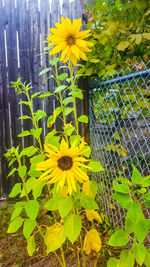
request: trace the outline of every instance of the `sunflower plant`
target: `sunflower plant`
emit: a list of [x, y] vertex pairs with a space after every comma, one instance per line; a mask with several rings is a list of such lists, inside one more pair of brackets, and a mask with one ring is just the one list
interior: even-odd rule
[[[77, 87], [76, 80], [76, 70], [78, 59], [86, 60], [86, 56], [85, 52], [90, 52], [89, 48], [93, 44], [85, 39], [90, 36], [90, 31], [80, 31], [81, 25], [81, 19], [75, 20], [72, 23], [69, 18], [64, 19], [62, 16], [61, 23], [56, 23], [56, 28], [50, 29], [51, 34], [47, 37], [49, 53], [51, 55], [61, 52], [60, 57], [55, 57], [51, 58], [50, 62], [53, 74], [50, 78], [55, 79], [56, 85], [54, 93], [47, 92], [45, 93], [40, 92], [32, 94], [30, 93], [31, 85], [22, 82], [20, 78], [12, 84], [18, 95], [25, 95], [27, 101], [20, 101], [20, 104], [28, 106], [31, 116], [24, 115], [18, 119], [27, 119], [32, 121], [33, 128], [20, 133], [17, 137], [24, 138], [30, 135], [34, 137], [36, 146], [27, 147], [22, 150], [18, 147], [13, 147], [7, 151], [5, 155], [9, 162], [9, 166], [16, 165], [10, 172], [8, 176], [12, 175], [16, 172], [20, 178], [20, 182], [16, 183], [8, 197], [12, 198], [18, 196], [19, 201], [15, 205], [7, 233], [15, 233], [18, 229], [22, 227], [24, 236], [27, 241], [27, 249], [30, 256], [32, 256], [36, 249], [36, 236], [40, 234], [45, 245], [43, 249], [48, 253], [54, 253], [58, 260], [61, 266], [66, 266], [64, 249], [68, 249], [68, 244], [74, 247], [78, 260], [78, 264], [80, 267], [80, 253], [82, 254], [83, 264], [85, 266], [84, 252], [88, 255], [94, 252], [96, 256], [101, 248], [101, 241], [100, 236], [94, 226], [94, 220], [102, 223], [98, 205], [95, 199], [97, 192], [97, 183], [91, 179], [91, 172], [95, 172], [104, 171], [99, 161], [90, 159], [90, 148], [85, 141], [79, 134], [79, 123], [88, 123], [88, 117], [84, 115], [77, 117], [76, 100], [78, 98], [82, 100], [82, 90]], [[39, 126], [39, 121], [48, 115], [42, 109], [35, 112], [33, 108], [34, 98], [40, 98], [51, 97], [52, 95], [57, 98], [60, 104], [47, 119], [47, 124], [49, 131], [46, 136], [43, 144], [41, 138], [42, 130]], [[52, 128], [57, 118], [61, 119], [63, 125], [62, 130], [58, 132]], [[74, 123], [68, 121], [68, 115], [73, 112]], [[41, 71], [40, 76], [51, 69], [48, 68]], [[47, 216], [46, 223], [42, 221], [43, 216]], [[60, 73], [63, 68], [69, 72]], [[73, 107], [68, 106], [71, 102]]]

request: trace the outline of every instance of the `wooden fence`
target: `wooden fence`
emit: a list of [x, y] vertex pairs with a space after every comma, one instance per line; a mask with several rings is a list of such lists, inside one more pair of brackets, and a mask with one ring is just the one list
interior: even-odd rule
[[[63, 0], [61, 5], [59, 0], [33, 0], [0, 0], [0, 197], [1, 197], [8, 193], [17, 180], [17, 176], [12, 177], [7, 180], [8, 169], [8, 165], [4, 155], [6, 148], [10, 148], [12, 145], [16, 148], [19, 144], [21, 148], [34, 144], [32, 137], [26, 137], [22, 139], [16, 136], [23, 130], [29, 130], [32, 126], [29, 120], [18, 120], [18, 117], [27, 112], [25, 105], [18, 105], [18, 98], [10, 85], [10, 81], [16, 81], [19, 75], [24, 81], [31, 82], [32, 88], [32, 93], [40, 91], [46, 92], [47, 91], [53, 92], [55, 83], [50, 80], [43, 84], [39, 72], [45, 67], [49, 66], [49, 60], [48, 55], [44, 54], [40, 55], [46, 46], [46, 43], [43, 42], [49, 33], [49, 28], [54, 27], [55, 23], [60, 21], [61, 15], [74, 19], [81, 18], [84, 6], [84, 0], [74, 0], [71, 5], [69, 0]], [[35, 110], [42, 109], [48, 113], [48, 115], [52, 114], [53, 109], [57, 106], [56, 100], [52, 98], [49, 100], [34, 101], [34, 106]], [[46, 121], [43, 120], [42, 125], [44, 131], [42, 132], [46, 133]], [[79, 105], [80, 111], [81, 113], [81, 105]], [[24, 100], [22, 95], [21, 98]]]

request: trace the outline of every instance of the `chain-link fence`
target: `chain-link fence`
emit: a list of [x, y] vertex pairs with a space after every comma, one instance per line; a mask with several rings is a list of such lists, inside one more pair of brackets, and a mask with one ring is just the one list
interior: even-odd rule
[[[90, 79], [89, 86], [89, 131], [90, 143], [92, 150], [92, 157], [100, 161], [105, 171], [97, 174], [94, 177], [98, 184], [99, 192], [99, 202], [100, 206], [109, 217], [111, 223], [115, 226], [119, 226], [123, 227], [125, 212], [111, 197], [112, 191], [113, 181], [122, 176], [130, 179], [132, 174], [132, 164], [137, 167], [143, 176], [150, 174], [150, 68], [149, 70], [150, 62], [146, 65], [143, 63], [130, 69], [128, 68], [108, 77], [105, 77], [105, 81], [101, 81], [99, 78], [93, 77]], [[145, 216], [150, 219], [150, 211], [145, 208]]]

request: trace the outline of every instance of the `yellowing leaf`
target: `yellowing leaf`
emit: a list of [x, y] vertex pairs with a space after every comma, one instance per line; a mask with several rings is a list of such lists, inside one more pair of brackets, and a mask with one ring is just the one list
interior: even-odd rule
[[83, 190], [84, 194], [93, 198], [95, 198], [97, 191], [97, 185], [95, 181], [91, 181], [89, 180], [83, 184]]
[[97, 63], [101, 61], [98, 59], [91, 59], [90, 62], [93, 63]]
[[92, 230], [88, 231], [85, 237], [84, 242], [83, 249], [88, 256], [92, 251], [94, 251], [98, 253], [100, 251], [101, 247], [101, 240], [99, 235], [97, 231], [95, 230], [97, 229], [90, 229]]
[[117, 50], [122, 51], [123, 51], [129, 46], [129, 42], [127, 41], [122, 41], [118, 44], [117, 49]]
[[47, 253], [53, 252], [54, 251], [61, 247], [61, 245], [65, 242], [66, 236], [64, 230], [64, 226], [58, 223], [55, 223], [53, 226], [49, 227], [47, 227], [47, 229], [44, 239], [44, 241], [47, 247]]
[[135, 42], [137, 45], [140, 44], [140, 43], [142, 39], [142, 38], [141, 34], [136, 34], [135, 37], [136, 37]]
[[102, 222], [102, 220], [99, 214], [94, 210], [87, 210], [85, 211], [86, 213], [87, 218], [89, 221], [93, 221], [94, 219], [100, 222], [101, 224]]
[[148, 40], [150, 40], [150, 33], [144, 33], [143, 32], [142, 37]]

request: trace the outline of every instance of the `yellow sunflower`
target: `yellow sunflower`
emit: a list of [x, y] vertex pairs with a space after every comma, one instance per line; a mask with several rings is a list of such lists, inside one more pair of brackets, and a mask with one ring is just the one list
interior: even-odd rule
[[66, 18], [61, 17], [61, 23], [57, 23], [55, 24], [56, 28], [50, 28], [50, 32], [53, 33], [46, 38], [51, 42], [48, 46], [52, 46], [55, 45], [55, 47], [51, 50], [50, 55], [52, 55], [56, 54], [61, 51], [62, 51], [61, 56], [61, 61], [66, 62], [70, 59], [74, 66], [75, 66], [77, 62], [80, 58], [84, 60], [86, 60], [86, 56], [84, 52], [88, 52], [92, 51], [87, 47], [92, 46], [93, 46], [93, 43], [83, 40], [83, 39], [88, 37], [91, 35], [89, 30], [84, 31], [80, 32], [79, 30], [80, 30], [82, 24], [81, 22], [81, 18], [79, 19], [74, 20], [72, 24], [69, 18], [64, 19]]
[[48, 180], [47, 184], [48, 183], [52, 184], [58, 182], [57, 189], [57, 191], [62, 189], [65, 184], [68, 188], [68, 192], [71, 196], [72, 190], [76, 192], [76, 182], [83, 183], [83, 182], [88, 180], [88, 176], [87, 175], [81, 168], [81, 167], [85, 168], [90, 169], [85, 163], [89, 161], [89, 160], [83, 157], [82, 154], [88, 149], [85, 147], [85, 143], [83, 139], [81, 139], [81, 143], [77, 146], [76, 147], [76, 142], [75, 140], [69, 149], [69, 147], [67, 143], [63, 138], [60, 145], [60, 149], [59, 149], [52, 145], [51, 144], [45, 145], [45, 149], [46, 155], [49, 158], [43, 162], [39, 163], [37, 163], [36, 168], [36, 170], [43, 171], [45, 172], [38, 178], [41, 180]]

